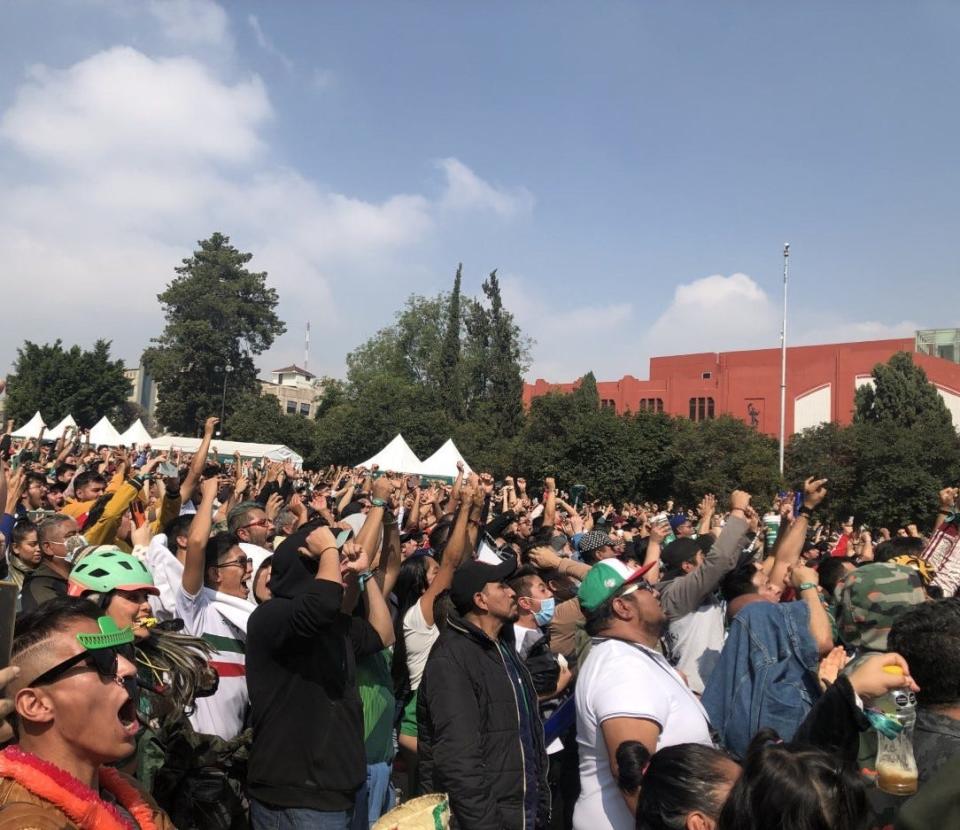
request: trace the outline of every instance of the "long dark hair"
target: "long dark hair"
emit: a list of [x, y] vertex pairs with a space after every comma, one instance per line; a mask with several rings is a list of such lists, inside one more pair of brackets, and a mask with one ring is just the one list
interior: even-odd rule
[[400, 699], [408, 697], [410, 679], [407, 664], [407, 651], [403, 628], [403, 621], [406, 614], [420, 599], [428, 588], [427, 575], [427, 555], [416, 555], [403, 560], [394, 588], [394, 593], [398, 602], [398, 612], [394, 621], [395, 631], [395, 641], [391, 671], [396, 696]]
[[778, 830], [865, 830], [870, 822], [865, 786], [855, 769], [830, 753], [816, 748], [788, 746], [778, 742], [776, 734], [770, 730], [762, 730], [754, 738], [747, 751], [743, 774], [733, 788], [719, 817], [718, 830], [767, 830], [774, 827]]
[[717, 791], [730, 780], [721, 764], [728, 757], [713, 747], [692, 743], [673, 745], [651, 755], [640, 741], [625, 741], [617, 747], [618, 781], [620, 788], [629, 793], [639, 792], [636, 817], [636, 830], [684, 830], [688, 814], [698, 811], [715, 819], [720, 811], [723, 801]]

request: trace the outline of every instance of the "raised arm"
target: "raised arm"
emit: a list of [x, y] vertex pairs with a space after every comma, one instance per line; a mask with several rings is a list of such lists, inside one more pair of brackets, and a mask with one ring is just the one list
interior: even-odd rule
[[807, 532], [811, 513], [822, 501], [827, 493], [825, 487], [826, 479], [815, 480], [811, 477], [806, 479], [803, 489], [803, 508], [793, 520], [777, 547], [774, 564], [769, 576], [770, 584], [783, 589], [790, 568], [799, 562]]
[[419, 600], [422, 614], [427, 625], [433, 626], [434, 622], [433, 607], [437, 597], [451, 586], [454, 573], [460, 564], [467, 546], [467, 524], [476, 489], [472, 475], [462, 490], [462, 500], [452, 529], [442, 556], [440, 567], [432, 583]]
[[707, 535], [710, 531], [712, 518], [716, 510], [716, 497], [712, 494], [706, 494], [701, 501], [699, 507], [700, 520], [698, 525], [697, 532], [700, 535]]
[[203, 438], [197, 451], [192, 458], [188, 472], [180, 488], [182, 502], [188, 501], [192, 496], [206, 463], [214, 431], [220, 419], [214, 417], [210, 417], [205, 420]]
[[544, 506], [542, 527], [551, 529], [555, 527], [556, 515], [556, 486], [555, 479], [551, 477], [547, 477], [544, 481]]
[[181, 581], [184, 592], [191, 596], [197, 596], [204, 584], [205, 556], [207, 543], [210, 537], [212, 522], [213, 507], [218, 487], [218, 478], [208, 478], [201, 483], [201, 504], [197, 506], [197, 512], [190, 525], [183, 573]]

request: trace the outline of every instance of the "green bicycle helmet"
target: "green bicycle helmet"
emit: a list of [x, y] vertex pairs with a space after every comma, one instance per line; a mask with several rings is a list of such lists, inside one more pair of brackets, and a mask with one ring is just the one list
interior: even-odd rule
[[68, 592], [69, 596], [82, 596], [87, 593], [105, 594], [115, 590], [124, 590], [129, 591], [144, 590], [153, 595], [159, 595], [159, 590], [155, 587], [152, 575], [142, 562], [133, 556], [113, 547], [103, 546], [83, 558], [72, 570], [69, 577]]

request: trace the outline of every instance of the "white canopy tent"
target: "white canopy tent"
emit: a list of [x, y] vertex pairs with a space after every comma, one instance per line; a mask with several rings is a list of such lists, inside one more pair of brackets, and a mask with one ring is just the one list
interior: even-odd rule
[[66, 415], [56, 426], [44, 433], [44, 439], [56, 441], [60, 439], [67, 428], [70, 427], [76, 428], [77, 424], [71, 415]]
[[140, 446], [150, 444], [153, 440], [145, 428], [139, 417], [129, 428], [120, 435], [121, 443], [126, 446]]
[[398, 434], [395, 438], [388, 443], [382, 450], [359, 466], [370, 468], [376, 465], [381, 472], [393, 472], [411, 474], [420, 474], [422, 464], [417, 456], [407, 444], [402, 435]]
[[[291, 461], [296, 465], [302, 465], [303, 457], [290, 448], [280, 444], [264, 444], [249, 442], [237, 442], [213, 439], [212, 448], [216, 448], [218, 455], [222, 457], [231, 457], [238, 451], [242, 457], [257, 459], [265, 457], [273, 461]], [[179, 449], [189, 453], [197, 452], [201, 443], [201, 439], [193, 437], [170, 435], [163, 435], [150, 440], [151, 448], [162, 450], [174, 450]]]
[[105, 415], [90, 429], [89, 440], [90, 445], [94, 447], [103, 446], [116, 447], [124, 443], [119, 433]]
[[436, 452], [422, 462], [420, 474], [427, 478], [439, 477], [456, 478], [458, 471], [456, 466], [458, 461], [464, 463], [464, 475], [469, 475], [472, 471], [457, 448], [452, 439], [448, 439]]
[[46, 426], [39, 411], [27, 422], [27, 423], [12, 433], [12, 438], [24, 439], [35, 438], [39, 437], [41, 430]]

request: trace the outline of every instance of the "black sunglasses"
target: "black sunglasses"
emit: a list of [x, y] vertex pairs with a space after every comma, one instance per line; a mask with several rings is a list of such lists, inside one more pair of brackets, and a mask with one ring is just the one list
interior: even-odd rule
[[101, 677], [112, 680], [117, 678], [119, 673], [119, 655], [123, 657], [132, 663], [135, 659], [134, 648], [132, 644], [81, 651], [38, 676], [26, 687], [33, 687], [52, 683], [58, 680], [71, 669], [79, 665], [84, 664], [95, 669]]

